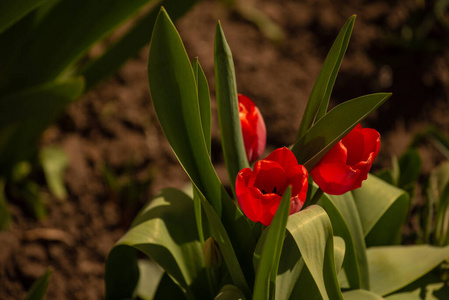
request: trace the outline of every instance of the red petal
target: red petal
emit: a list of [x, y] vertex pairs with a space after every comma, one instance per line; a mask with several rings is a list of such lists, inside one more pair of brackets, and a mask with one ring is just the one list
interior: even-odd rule
[[340, 141], [332, 148], [331, 148], [321, 160], [320, 163], [346, 163], [348, 153], [347, 149], [344, 144]]
[[334, 195], [340, 195], [352, 190], [361, 186], [360, 170], [354, 170], [349, 166], [345, 164], [332, 163], [330, 164], [319, 164], [312, 170], [311, 174], [313, 179], [322, 190], [326, 193]]
[[280, 202], [282, 198], [279, 195], [272, 193], [264, 195], [261, 199], [262, 203], [262, 208], [263, 213], [260, 217], [260, 218], [259, 222], [267, 226], [271, 224], [273, 218], [279, 206]]
[[287, 185], [291, 185], [292, 187], [292, 197], [298, 195], [303, 189], [307, 190], [308, 186], [308, 174], [307, 170], [304, 166], [300, 165], [296, 165], [295, 167], [288, 169], [287, 174]]
[[275, 150], [264, 160], [269, 160], [277, 162], [280, 165], [286, 170], [297, 165], [298, 165], [298, 163], [295, 156], [288, 148], [284, 147]]
[[254, 186], [255, 187], [262, 191], [262, 190], [266, 193], [271, 193], [276, 188], [277, 194], [282, 194], [287, 186], [287, 177], [285, 172], [283, 168], [276, 162], [268, 160], [261, 160], [256, 163], [254, 170], [255, 177]]

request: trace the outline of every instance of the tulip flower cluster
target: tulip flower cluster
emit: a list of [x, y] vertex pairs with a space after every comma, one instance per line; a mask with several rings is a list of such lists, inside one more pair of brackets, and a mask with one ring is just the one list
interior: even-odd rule
[[[308, 185], [308, 171], [303, 165], [299, 165], [294, 155], [288, 148], [284, 147], [275, 150], [266, 158], [256, 162], [253, 170], [247, 167], [238, 173], [235, 184], [237, 200], [242, 210], [250, 220], [269, 226], [276, 212], [284, 192], [288, 185], [292, 186], [292, 192], [290, 214], [298, 212], [303, 206], [306, 200]], [[327, 194], [340, 195], [361, 187], [362, 181], [366, 180], [372, 164], [380, 149], [380, 135], [376, 130], [369, 128], [362, 128], [359, 123], [349, 133], [330, 150], [310, 172], [314, 182]], [[239, 94], [239, 110], [245, 149], [249, 162], [259, 158], [265, 147], [266, 135], [266, 130], [262, 115], [251, 99], [246, 96]]]
[[[390, 93], [374, 93], [349, 100], [328, 110], [331, 93], [354, 25], [355, 15], [347, 20], [329, 52], [310, 95], [293, 146], [276, 149], [265, 156], [266, 130], [262, 114], [250, 98], [238, 94], [231, 52], [219, 22], [216, 28], [214, 50], [216, 100], [223, 154], [235, 200], [226, 190], [213, 165], [211, 158], [211, 105], [207, 79], [197, 59], [190, 61], [178, 32], [165, 10], [161, 9], [154, 26], [148, 61], [148, 76], [151, 98], [161, 127], [176, 156], [192, 183], [192, 193], [169, 188], [164, 189], [154, 197], [135, 219], [132, 226], [111, 250], [106, 263], [106, 299], [191, 299], [267, 299], [271, 300], [310, 299], [405, 299], [424, 292], [433, 299], [446, 299], [447, 277], [437, 281], [438, 273], [429, 274], [449, 258], [449, 247], [434, 247], [427, 245], [399, 246], [403, 225], [409, 211], [409, 198], [406, 192], [368, 173], [379, 151], [380, 135], [376, 130], [361, 127], [360, 122], [390, 97]], [[140, 251], [152, 260], [138, 260], [135, 250]], [[447, 238], [447, 228], [441, 225], [441, 236]], [[435, 224], [446, 224], [442, 213]], [[445, 200], [447, 187], [443, 184], [441, 198]], [[426, 284], [426, 279], [432, 278], [431, 284]]]

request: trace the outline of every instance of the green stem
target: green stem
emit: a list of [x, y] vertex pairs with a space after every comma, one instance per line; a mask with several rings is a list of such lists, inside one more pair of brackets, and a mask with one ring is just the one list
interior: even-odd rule
[[322, 188], [318, 188], [314, 195], [307, 201], [306, 202], [303, 207], [308, 207], [308, 206], [316, 204], [320, 199], [324, 193], [321, 189]]

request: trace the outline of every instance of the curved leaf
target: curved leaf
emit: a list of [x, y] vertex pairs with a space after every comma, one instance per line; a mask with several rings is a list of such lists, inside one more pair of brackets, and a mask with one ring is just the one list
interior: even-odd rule
[[324, 209], [316, 205], [312, 205], [301, 211], [290, 216], [287, 224], [287, 228], [293, 237], [297, 245], [303, 259], [323, 299], [342, 299], [341, 293], [337, 278], [334, 259], [334, 251], [332, 227], [331, 222]]
[[249, 166], [246, 155], [239, 116], [239, 110], [235, 74], [231, 51], [223, 33], [220, 22], [218, 22], [216, 27], [214, 51], [215, 65], [216, 90], [217, 106], [220, 128], [220, 132], [222, 140], [222, 146], [231, 186], [234, 189], [235, 179], [239, 171]]
[[369, 291], [361, 289], [357, 290], [355, 290], [344, 292], [343, 295], [344, 300], [361, 300], [359, 299], [368, 300], [380, 300], [385, 299], [379, 295]]
[[331, 110], [311, 127], [301, 138], [297, 139], [291, 150], [298, 159], [298, 163], [302, 164], [310, 171], [326, 153], [359, 123], [374, 110], [387, 100], [392, 95], [388, 93], [379, 93], [362, 96], [345, 102], [340, 104]]
[[344, 270], [349, 284], [349, 288], [354, 289], [369, 289], [369, 280], [368, 265], [366, 255], [366, 249], [363, 230], [358, 212], [351, 193], [347, 193], [340, 196], [337, 196], [324, 194], [319, 203], [325, 209], [331, 220], [334, 234], [343, 238], [346, 246], [345, 259], [343, 265]]
[[181, 289], [188, 299], [193, 299], [195, 294], [205, 293], [208, 289], [201, 283], [206, 281], [204, 277], [204, 264], [201, 245], [198, 240], [197, 229], [195, 223], [191, 221], [195, 219], [192, 199], [180, 191], [175, 189], [164, 189], [141, 211], [134, 221], [131, 228], [117, 243], [114, 249], [121, 245], [126, 245], [139, 250], [158, 263]]
[[356, 16], [354, 15], [348, 19], [339, 33], [332, 46], [324, 62], [321, 70], [311, 92], [301, 123], [297, 136], [297, 139], [301, 138], [313, 124], [315, 120], [319, 120], [326, 113], [330, 97], [335, 81], [349, 42]]
[[225, 285], [220, 291], [218, 295], [213, 299], [216, 300], [244, 300], [246, 299], [244, 294], [236, 287], [232, 285]]
[[367, 255], [369, 264], [371, 288], [372, 291], [380, 295], [387, 295], [413, 282], [426, 274], [436, 267], [449, 257], [449, 246], [445, 247], [435, 247], [427, 245], [417, 245], [415, 246], [402, 246], [380, 247], [372, 247], [367, 250]]
[[352, 191], [360, 217], [367, 246], [373, 246], [397, 244], [400, 242], [401, 234], [401, 229], [408, 211], [409, 201], [408, 195], [403, 191], [385, 182], [370, 174], [367, 180], [363, 182], [362, 187]]

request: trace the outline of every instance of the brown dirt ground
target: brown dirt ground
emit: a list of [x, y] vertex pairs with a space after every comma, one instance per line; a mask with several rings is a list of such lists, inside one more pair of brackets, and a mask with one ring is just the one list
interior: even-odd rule
[[[176, 24], [191, 58], [198, 56], [208, 78], [213, 102], [215, 98], [213, 59], [213, 41], [216, 22], [220, 20], [233, 53], [239, 92], [248, 95], [258, 104], [267, 124], [268, 138], [267, 152], [293, 142], [309, 94], [326, 54], [339, 30], [349, 16], [358, 15], [351, 42], [334, 89], [331, 105], [365, 94], [386, 91], [393, 91], [393, 97], [363, 124], [379, 129], [383, 139], [382, 148], [373, 169], [389, 166], [390, 155], [403, 152], [414, 135], [430, 123], [438, 126], [449, 135], [449, 50], [447, 46], [447, 32], [436, 24], [422, 38], [411, 41], [406, 39], [413, 24], [424, 24], [428, 6], [419, 6], [419, 1], [392, 1], [380, 0], [367, 2], [358, 0], [334, 1], [255, 0], [250, 2], [280, 26], [284, 33], [284, 41], [275, 43], [266, 38], [255, 25], [216, 1], [202, 1]], [[65, 178], [70, 197], [62, 204], [48, 194], [48, 217], [42, 221], [35, 221], [15, 202], [9, 204], [14, 219], [10, 231], [0, 233], [0, 299], [23, 299], [32, 282], [50, 266], [53, 272], [46, 299], [100, 299], [104, 297], [104, 264], [106, 256], [116, 240], [123, 234], [137, 209], [163, 187], [182, 187], [187, 179], [161, 132], [151, 106], [146, 75], [147, 48], [143, 50], [123, 66], [116, 75], [99, 85], [71, 106], [58, 123], [47, 130], [42, 139], [42, 145], [59, 145], [69, 154], [70, 162]], [[219, 175], [227, 182], [222, 159], [216, 114], [213, 110], [213, 158]], [[425, 173], [444, 158], [430, 147], [421, 147]], [[118, 177], [118, 188], [111, 188], [104, 176], [106, 168]]]

